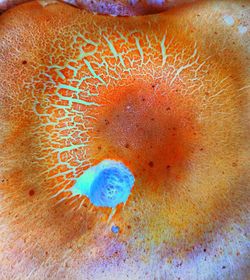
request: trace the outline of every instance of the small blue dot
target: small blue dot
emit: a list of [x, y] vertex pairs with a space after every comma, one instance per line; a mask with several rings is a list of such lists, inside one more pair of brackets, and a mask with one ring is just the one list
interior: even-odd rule
[[112, 232], [116, 234], [119, 232], [119, 227], [114, 225], [113, 225], [111, 229]]

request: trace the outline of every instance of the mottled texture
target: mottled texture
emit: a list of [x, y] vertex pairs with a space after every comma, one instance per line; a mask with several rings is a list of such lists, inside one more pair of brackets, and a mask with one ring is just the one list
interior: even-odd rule
[[73, 187], [69, 190], [72, 196], [80, 195], [88, 197], [91, 203], [96, 206], [104, 207], [108, 207], [115, 208], [121, 203], [125, 204], [131, 192], [131, 190], [134, 184], [134, 179], [133, 175], [127, 167], [121, 162], [105, 159], [96, 165], [92, 166], [84, 171], [84, 172], [79, 178], [75, 178], [76, 182]]
[[[248, 247], [249, 149], [249, 33], [238, 33], [238, 25], [249, 26], [249, 4], [245, 1], [204, 1], [200, 4], [173, 9], [165, 13], [150, 16], [125, 18], [97, 16], [60, 3], [43, 7], [37, 3], [29, 3], [4, 13], [0, 18], [0, 121], [1, 137], [0, 180], [1, 209], [0, 247], [1, 279], [121, 279], [235, 279], [246, 280], [248, 271]], [[124, 208], [120, 206], [114, 214], [108, 208], [94, 207], [86, 197], [70, 198], [69, 189], [87, 168], [107, 158], [123, 161], [135, 176], [135, 184]], [[224, 21], [225, 14], [233, 16], [236, 24], [229, 26]], [[120, 228], [116, 235], [111, 230], [111, 224]]]
[[[67, 3], [76, 7], [85, 9], [94, 13], [103, 14], [108, 14], [116, 16], [124, 16], [139, 15], [156, 13], [161, 12], [173, 7], [188, 3], [192, 3], [197, 0], [169, 0], [163, 1], [141, 0], [80, 0], [38, 0], [42, 4], [46, 4], [56, 2], [62, 2]], [[24, 2], [28, 2], [31, 0], [0, 0], [0, 12], [6, 10], [19, 4]]]
[[22, 3], [28, 2], [30, 0], [0, 0], [0, 12], [2, 12], [10, 8]]
[[161, 12], [173, 7], [184, 4], [191, 3], [195, 2], [197, 0], [159, 0], [161, 1], [153, 0], [64, 0], [66, 2], [79, 7], [95, 13], [102, 14], [108, 14], [117, 16], [118, 15], [127, 16], [138, 15], [151, 14]]

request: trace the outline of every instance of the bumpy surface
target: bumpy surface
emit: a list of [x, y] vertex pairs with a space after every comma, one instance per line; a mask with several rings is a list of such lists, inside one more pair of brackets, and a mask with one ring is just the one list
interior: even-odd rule
[[88, 197], [91, 203], [96, 206], [114, 208], [121, 203], [125, 204], [129, 196], [135, 180], [133, 175], [127, 167], [121, 162], [106, 159], [100, 162], [100, 163], [85, 170], [83, 174], [77, 179], [75, 184], [68, 190], [71, 192], [71, 196], [82, 195]]
[[[52, 2], [64, 2], [75, 6], [81, 8], [83, 8], [94, 13], [103, 14], [115, 15], [116, 16], [120, 15], [125, 16], [149, 14], [155, 13], [159, 12], [164, 11], [174, 6], [194, 2], [198, 0], [39, 0], [41, 4], [45, 5]], [[0, 0], [0, 12], [6, 10], [19, 4], [31, 1], [32, 0]]]
[[[0, 99], [1, 158], [0, 165], [1, 214], [0, 245], [1, 279], [142, 279], [243, 279], [247, 279], [248, 265], [247, 217], [249, 172], [249, 56], [248, 1], [203, 1], [202, 3], [174, 9], [168, 12], [151, 16], [123, 18], [93, 15], [62, 4], [43, 6], [34, 2], [20, 6], [3, 14], [0, 18]], [[72, 197], [70, 189], [85, 170], [108, 158], [123, 162], [135, 176], [135, 184], [125, 206], [118, 206], [115, 213], [108, 208], [94, 207], [85, 195]]]

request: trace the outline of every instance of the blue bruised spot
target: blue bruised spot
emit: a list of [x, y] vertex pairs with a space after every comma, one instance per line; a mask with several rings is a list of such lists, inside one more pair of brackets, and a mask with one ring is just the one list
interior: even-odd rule
[[83, 175], [78, 178], [75, 185], [71, 189], [72, 195], [86, 195], [90, 200], [92, 204], [96, 206], [108, 207], [115, 208], [118, 204], [126, 202], [129, 196], [135, 180], [133, 175], [127, 167], [123, 163], [113, 160], [104, 160], [97, 165], [91, 167], [85, 171]]
[[114, 225], [111, 227], [111, 231], [116, 234], [119, 232], [119, 227]]

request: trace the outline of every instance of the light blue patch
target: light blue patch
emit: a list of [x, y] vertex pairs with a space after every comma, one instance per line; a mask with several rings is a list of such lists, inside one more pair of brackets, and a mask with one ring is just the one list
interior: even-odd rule
[[120, 228], [118, 226], [114, 225], [111, 227], [111, 231], [116, 234], [119, 232]]
[[229, 15], [225, 15], [223, 18], [225, 23], [230, 26], [234, 25], [234, 18], [233, 17]]
[[247, 27], [242, 25], [239, 25], [238, 28], [239, 33], [242, 34], [246, 33], [247, 31]]
[[76, 180], [76, 184], [71, 188], [72, 195], [84, 195], [88, 197], [93, 205], [97, 206], [114, 208], [121, 203], [125, 203], [129, 196], [135, 180], [133, 175], [129, 169], [121, 162], [113, 160], [104, 160], [96, 165], [89, 168]]

